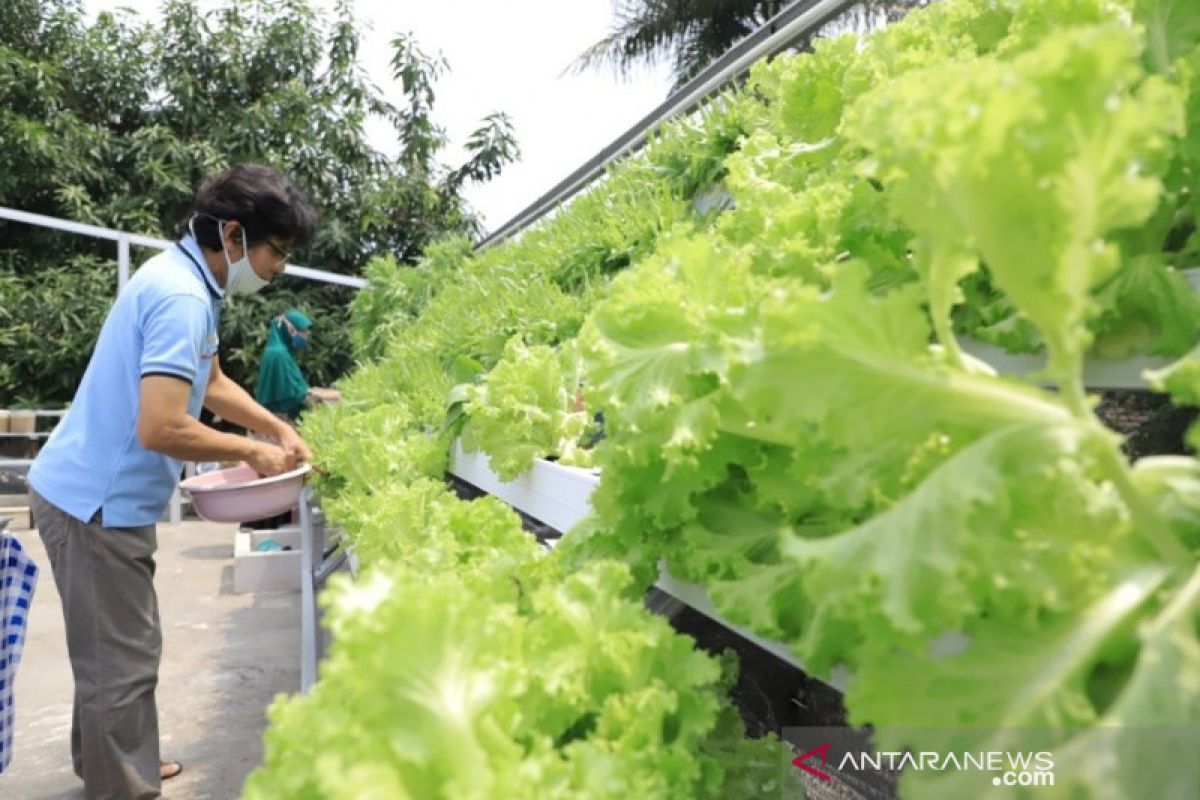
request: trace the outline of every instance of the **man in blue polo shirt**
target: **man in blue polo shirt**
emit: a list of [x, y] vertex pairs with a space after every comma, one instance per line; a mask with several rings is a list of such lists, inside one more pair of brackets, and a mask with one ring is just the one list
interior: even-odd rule
[[[75, 771], [84, 781], [86, 797], [137, 800], [160, 797], [161, 780], [180, 773], [180, 763], [160, 761], [155, 691], [161, 652], [161, 629], [153, 586], [156, 526], [179, 480], [183, 461], [244, 460], [265, 476], [283, 472], [312, 457], [299, 435], [221, 372], [218, 355], [218, 321], [225, 294], [254, 293], [284, 269], [288, 250], [309, 240], [317, 220], [310, 202], [280, 173], [265, 166], [242, 164], [207, 181], [199, 188], [183, 239], [139, 268], [111, 308], [71, 407], [38, 456], [29, 473], [32, 513], [50, 558], [54, 578], [62, 600], [75, 689], [71, 748]], [[202, 406], [229, 421], [274, 438], [278, 445], [217, 431], [198, 421]]]

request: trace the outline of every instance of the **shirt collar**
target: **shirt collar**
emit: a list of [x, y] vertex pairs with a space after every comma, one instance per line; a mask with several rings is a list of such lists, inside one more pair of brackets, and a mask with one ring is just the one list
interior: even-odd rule
[[187, 232], [179, 243], [180, 247], [199, 271], [210, 293], [215, 299], [222, 300], [225, 294], [225, 290], [217, 281], [197, 241], [191, 234]]

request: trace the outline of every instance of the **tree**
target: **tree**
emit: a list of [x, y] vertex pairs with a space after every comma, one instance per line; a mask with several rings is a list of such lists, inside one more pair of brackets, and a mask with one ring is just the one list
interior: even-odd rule
[[[741, 40], [759, 28], [790, 4], [790, 0], [614, 0], [614, 23], [608, 35], [585, 50], [572, 65], [575, 70], [610, 67], [620, 76], [627, 77], [634, 68], [668, 59], [672, 62], [675, 91]], [[829, 23], [830, 32], [867, 31], [884, 21], [897, 19], [913, 7], [925, 5], [929, 0], [865, 0], [855, 4]]]
[[[412, 264], [428, 244], [447, 235], [478, 232], [477, 219], [461, 195], [465, 185], [492, 178], [519, 154], [507, 116], [490, 114], [467, 142], [467, 163], [445, 166], [437, 158], [447, 140], [433, 120], [435, 80], [447, 66], [441, 57], [425, 55], [407, 35], [395, 39], [394, 78], [404, 86], [405, 104], [391, 104], [358, 64], [359, 31], [350, 0], [339, 0], [327, 18], [307, 0], [232, 0], [205, 14], [187, 0], [165, 0], [160, 24], [153, 25], [130, 12], [104, 13], [89, 24], [78, 0], [8, 0], [0, 34], [0, 205], [165, 238], [177, 235], [196, 186], [205, 177], [238, 161], [258, 161], [283, 169], [315, 199], [322, 221], [314, 241], [293, 256], [297, 262], [342, 273], [357, 273], [372, 256], [388, 254]], [[87, 359], [115, 284], [112, 243], [0, 221], [0, 406], [16, 398], [47, 403], [68, 401]], [[239, 300], [223, 324], [223, 361], [238, 380], [251, 385], [268, 317], [290, 304], [313, 309], [322, 323], [325, 344], [308, 356], [316, 381], [329, 381], [351, 365], [344, 323], [351, 289], [307, 284]], [[364, 125], [373, 117], [389, 121], [402, 148], [393, 159], [368, 144]]]

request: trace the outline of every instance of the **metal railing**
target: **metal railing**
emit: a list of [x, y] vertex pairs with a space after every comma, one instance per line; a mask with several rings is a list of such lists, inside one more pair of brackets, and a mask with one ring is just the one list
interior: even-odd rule
[[552, 210], [601, 176], [610, 164], [644, 145], [656, 127], [666, 121], [694, 110], [705, 100], [741, 77], [760, 59], [779, 53], [816, 31], [840, 13], [861, 0], [797, 0], [782, 11], [711, 64], [610, 144], [499, 228], [480, 241], [479, 248], [488, 247], [514, 235]]
[[[76, 222], [69, 220], [7, 208], [0, 206], [0, 219], [4, 219], [117, 242], [118, 250], [118, 291], [124, 288], [131, 274], [130, 245], [136, 245], [163, 250], [172, 246], [174, 241]], [[285, 274], [305, 279], [314, 280], [362, 289], [368, 287], [368, 282], [364, 279], [297, 265], [287, 264]]]

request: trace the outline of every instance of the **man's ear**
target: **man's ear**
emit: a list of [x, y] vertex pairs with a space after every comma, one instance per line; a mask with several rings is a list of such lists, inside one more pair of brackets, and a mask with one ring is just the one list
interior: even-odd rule
[[228, 220], [222, 228], [222, 236], [229, 246], [235, 244], [239, 247], [242, 247], [242, 237], [239, 233], [242, 227], [241, 223], [236, 220]]

